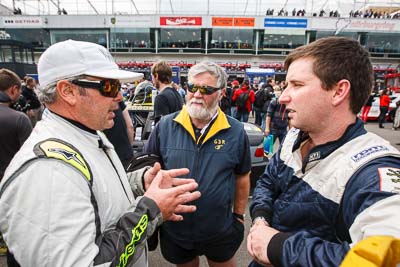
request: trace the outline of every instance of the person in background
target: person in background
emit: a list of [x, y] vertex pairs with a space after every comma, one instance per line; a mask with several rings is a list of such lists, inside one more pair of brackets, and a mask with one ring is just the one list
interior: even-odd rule
[[[20, 148], [32, 131], [32, 126], [30, 120], [24, 113], [13, 110], [10, 106], [18, 100], [21, 93], [21, 81], [17, 74], [7, 69], [0, 69], [0, 149], [0, 182], [2, 179], [6, 168], [15, 154]], [[0, 232], [0, 255], [5, 255], [7, 250], [5, 243]], [[11, 267], [11, 261], [7, 265]], [[12, 256], [8, 256], [9, 259]]]
[[261, 110], [264, 103], [264, 87], [265, 87], [263, 82], [260, 83], [254, 86], [255, 100], [252, 106], [253, 106], [253, 111], [255, 114], [255, 119], [254, 123], [258, 125], [259, 126], [261, 126], [262, 123], [261, 118]]
[[394, 113], [393, 127], [392, 130], [398, 130], [400, 127], [400, 101], [397, 101], [396, 103], [396, 107]]
[[142, 74], [120, 70], [107, 49], [94, 43], [69, 40], [51, 45], [41, 56], [38, 63], [38, 70], [40, 85], [37, 96], [47, 105], [42, 120], [37, 123], [35, 129], [11, 161], [0, 184], [0, 229], [10, 250], [19, 266], [147, 266], [148, 256], [146, 240], [153, 232], [156, 226], [167, 220], [179, 221], [183, 219], [181, 212], [195, 212], [195, 206], [185, 204], [200, 197], [199, 191], [191, 192], [197, 188], [197, 183], [193, 179], [173, 178], [188, 174], [188, 169], [179, 169], [163, 171], [157, 162], [153, 167], [147, 166], [127, 174], [124, 169], [112, 145], [101, 131], [113, 127], [114, 112], [122, 98], [119, 81], [131, 81], [140, 78]]
[[171, 67], [164, 61], [159, 61], [153, 65], [151, 70], [152, 76], [152, 80], [154, 85], [159, 91], [158, 95], [155, 97], [154, 110], [154, 122], [157, 123], [161, 117], [182, 109], [183, 101], [181, 96], [176, 89], [172, 87], [171, 83], [172, 73]]
[[270, 101], [267, 112], [265, 122], [265, 126], [264, 135], [267, 136], [272, 133], [274, 142], [279, 139], [279, 144], [282, 144], [283, 140], [287, 133], [289, 124], [288, 121], [288, 112], [285, 105], [280, 103], [279, 98], [275, 98]]
[[388, 91], [387, 89], [383, 89], [380, 93], [381, 94], [380, 99], [380, 112], [378, 120], [379, 124], [379, 128], [384, 128], [384, 124], [386, 120], [386, 115], [389, 109], [390, 101], [391, 101], [389, 95], [388, 96]]
[[103, 131], [109, 140], [113, 145], [115, 150], [125, 169], [127, 168], [133, 156], [133, 150], [132, 146], [134, 141], [134, 127], [127, 108], [124, 101], [119, 101], [118, 109], [114, 111], [115, 115], [114, 120], [114, 126], [110, 128]]
[[382, 89], [383, 90], [385, 89], [381, 82], [382, 81], [377, 81], [374, 87], [374, 90], [372, 90], [376, 93], [380, 93]]
[[261, 121], [262, 119], [261, 127], [264, 132], [265, 132], [266, 126], [266, 118], [269, 106], [270, 103], [275, 96], [273, 86], [273, 80], [269, 78], [268, 77], [267, 82], [265, 85], [262, 86], [265, 86], [264, 91], [264, 103], [261, 109]]
[[173, 82], [172, 85], [178, 92], [182, 98], [183, 104], [187, 103], [186, 102], [186, 93], [185, 88], [184, 90], [180, 84], [177, 84]]
[[253, 90], [250, 90], [250, 85], [248, 80], [245, 80], [242, 84], [240, 88], [234, 92], [232, 99], [235, 102], [236, 106], [236, 119], [242, 122], [248, 122], [249, 115], [251, 111], [252, 107], [252, 103], [254, 103], [255, 99], [255, 95]]
[[400, 237], [400, 213], [396, 212], [400, 204], [400, 189], [397, 181], [400, 176], [400, 152], [379, 136], [366, 131], [363, 123], [357, 116], [371, 92], [373, 71], [368, 52], [354, 39], [342, 37], [330, 37], [319, 39], [307, 45], [299, 47], [292, 51], [285, 60], [286, 78], [288, 85], [279, 98], [280, 103], [286, 105], [292, 127], [281, 146], [270, 160], [263, 175], [257, 181], [249, 211], [254, 222], [247, 239], [247, 248], [254, 261], [249, 265], [252, 267], [270, 264], [274, 266], [339, 266], [353, 245], [370, 236], [385, 236]]
[[4, 174], [6, 168], [15, 154], [20, 148], [32, 131], [32, 126], [30, 120], [24, 113], [13, 110], [10, 106], [17, 101], [21, 93], [21, 84], [20, 79], [17, 74], [7, 69], [0, 69], [0, 125], [1, 123], [0, 132], [0, 182]]
[[361, 121], [362, 119], [364, 123], [367, 123], [369, 111], [370, 111], [372, 104], [374, 100], [375, 94], [374, 92], [371, 92], [370, 96], [369, 96], [367, 101], [363, 107], [362, 109], [361, 116]]
[[36, 81], [33, 77], [28, 77], [26, 80], [26, 84], [22, 89], [22, 95], [24, 96], [26, 103], [27, 107], [26, 109], [26, 113], [31, 120], [33, 127], [34, 127], [37, 121], [41, 119], [42, 109], [41, 111], [42, 106], [34, 90], [35, 90], [36, 86]]
[[235, 101], [232, 99], [234, 95], [236, 90], [238, 90], [240, 86], [239, 87], [239, 82], [236, 80], [235, 80], [231, 82], [231, 90], [227, 90], [227, 95], [230, 99], [231, 110], [231, 114], [230, 115], [234, 118], [236, 118], [237, 111]]
[[218, 107], [222, 91], [226, 86], [227, 74], [221, 67], [214, 63], [208, 62], [201, 62], [191, 67], [188, 73], [187, 96], [187, 103], [181, 111], [163, 117], [152, 132], [144, 151], [160, 156], [162, 164], [166, 169], [186, 167], [190, 169], [189, 176], [194, 178], [198, 183], [202, 197], [195, 202], [197, 209], [195, 213], [184, 215], [184, 221], [176, 223], [172, 222], [163, 224], [160, 231], [160, 244], [162, 254], [167, 261], [182, 267], [199, 266], [199, 255], [205, 255], [210, 266], [236, 266], [234, 255], [243, 240], [244, 230], [244, 214], [247, 203], [250, 184], [249, 177], [251, 166], [251, 161], [249, 143], [243, 124], [231, 117], [224, 114]]

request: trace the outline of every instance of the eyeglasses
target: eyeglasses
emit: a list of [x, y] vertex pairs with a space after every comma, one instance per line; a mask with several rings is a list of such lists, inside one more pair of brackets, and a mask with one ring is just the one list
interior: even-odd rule
[[218, 88], [209, 86], [204, 86], [196, 85], [192, 83], [187, 83], [187, 90], [192, 93], [196, 93], [199, 89], [199, 92], [203, 95], [210, 95], [217, 91], [221, 89], [222, 88]]
[[95, 89], [99, 91], [101, 95], [105, 96], [106, 97], [110, 97], [115, 98], [118, 94], [120, 92], [121, 86], [120, 82], [117, 80], [103, 80], [95, 81], [83, 79], [75, 79], [70, 82], [74, 84], [81, 87], [91, 89]]

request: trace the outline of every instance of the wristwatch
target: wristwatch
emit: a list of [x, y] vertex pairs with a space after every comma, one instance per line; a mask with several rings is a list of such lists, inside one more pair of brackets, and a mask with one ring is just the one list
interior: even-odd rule
[[259, 217], [255, 217], [252, 222], [252, 227], [256, 222], [256, 221], [260, 220], [264, 222], [268, 227], [269, 225], [265, 218], [261, 216], [257, 216]]
[[234, 212], [233, 215], [235, 217], [239, 219], [244, 221], [245, 219], [245, 214], [239, 214]]

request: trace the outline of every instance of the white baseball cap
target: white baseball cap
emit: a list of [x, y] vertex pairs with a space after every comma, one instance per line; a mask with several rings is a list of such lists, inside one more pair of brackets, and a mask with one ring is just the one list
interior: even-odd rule
[[119, 80], [122, 82], [126, 82], [138, 80], [142, 78], [144, 74], [140, 73], [120, 70], [109, 51], [104, 47], [94, 43], [70, 40], [57, 43], [49, 47], [41, 56], [38, 63], [38, 69], [39, 83], [41, 87], [45, 87], [50, 84], [62, 79], [67, 79], [75, 76], [84, 75], [102, 78]]

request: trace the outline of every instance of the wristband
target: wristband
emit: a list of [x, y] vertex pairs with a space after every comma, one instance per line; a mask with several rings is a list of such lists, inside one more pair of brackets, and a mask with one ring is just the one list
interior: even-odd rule
[[244, 221], [245, 217], [245, 214], [239, 214], [234, 212], [233, 215], [235, 217], [239, 219]]

